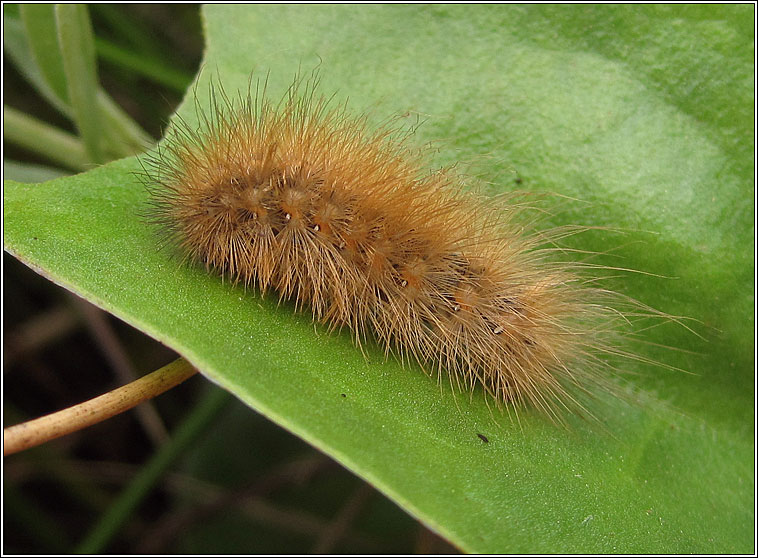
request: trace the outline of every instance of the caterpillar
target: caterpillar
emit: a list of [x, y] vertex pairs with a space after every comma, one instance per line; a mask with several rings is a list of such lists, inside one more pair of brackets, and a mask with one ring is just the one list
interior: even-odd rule
[[584, 409], [579, 396], [609, 385], [607, 355], [632, 356], [622, 346], [619, 324], [630, 319], [618, 307], [628, 299], [595, 285], [596, 277], [585, 275], [586, 266], [552, 258], [556, 241], [578, 229], [566, 227], [537, 231], [524, 216], [531, 205], [526, 194], [512, 193], [489, 199], [466, 188], [468, 180], [454, 166], [431, 170], [426, 167], [426, 150], [409, 144], [412, 135], [390, 121], [372, 130], [365, 115], [356, 115], [317, 92], [319, 79], [297, 80], [277, 103], [268, 98], [265, 83], [231, 98], [221, 87], [212, 85], [209, 111], [196, 104], [199, 121], [196, 127], [177, 119], [158, 149], [144, 158], [143, 168], [150, 195], [149, 218], [186, 259], [236, 283], [278, 293], [279, 300], [293, 300], [296, 309], [309, 308], [314, 320], [333, 330], [349, 328], [358, 347], [370, 335], [404, 363], [415, 362], [429, 374], [448, 381], [458, 390], [482, 389], [486, 397], [512, 409], [530, 405], [559, 420], [563, 409]]

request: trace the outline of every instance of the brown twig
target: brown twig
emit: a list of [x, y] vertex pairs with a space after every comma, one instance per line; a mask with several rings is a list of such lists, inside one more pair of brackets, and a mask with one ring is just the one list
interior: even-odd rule
[[[75, 295], [70, 294], [71, 299], [83, 317], [87, 328], [115, 373], [120, 383], [126, 384], [135, 380], [138, 376], [130, 359], [109, 321], [107, 313], [89, 302]], [[158, 447], [168, 440], [168, 432], [154, 405], [148, 402], [134, 409], [138, 419], [154, 446]]]
[[52, 414], [4, 429], [4, 455], [9, 455], [35, 446], [92, 425], [130, 409], [143, 401], [156, 396], [179, 384], [197, 372], [186, 360], [180, 358], [166, 366], [122, 387], [90, 400]]

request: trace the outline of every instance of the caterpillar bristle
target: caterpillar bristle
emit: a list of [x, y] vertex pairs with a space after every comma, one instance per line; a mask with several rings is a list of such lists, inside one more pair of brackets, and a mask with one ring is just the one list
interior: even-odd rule
[[293, 300], [297, 309], [309, 308], [314, 318], [333, 331], [348, 327], [359, 347], [369, 334], [404, 363], [416, 362], [428, 373], [464, 392], [481, 388], [485, 395], [510, 411], [529, 404], [559, 422], [564, 410], [585, 411], [581, 395], [610, 387], [607, 355], [632, 356], [618, 342], [627, 335], [618, 327], [637, 313], [647, 317], [657, 312], [640, 305], [627, 314], [615, 307], [626, 299], [593, 284], [596, 277], [585, 275], [591, 264], [553, 259], [558, 242], [589, 227], [563, 227], [539, 232], [526, 215], [534, 205], [526, 195], [512, 192], [490, 200], [466, 190], [464, 178], [452, 167], [428, 171], [424, 151], [410, 146], [410, 135], [390, 121], [372, 132], [364, 115], [353, 116], [346, 107], [317, 94], [318, 79], [297, 79], [279, 103], [268, 99], [265, 85], [248, 89], [248, 94], [230, 98], [220, 85], [211, 85], [209, 111], [197, 106], [199, 124], [194, 127], [177, 118], [159, 149], [142, 159], [151, 196], [149, 218], [185, 257], [232, 281]]

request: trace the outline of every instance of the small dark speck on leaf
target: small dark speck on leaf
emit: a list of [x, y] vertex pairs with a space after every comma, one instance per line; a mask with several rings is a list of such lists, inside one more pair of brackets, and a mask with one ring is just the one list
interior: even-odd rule
[[517, 184], [522, 184], [523, 180], [520, 176], [517, 176], [514, 181]]
[[484, 435], [480, 433], [477, 433], [477, 436], [485, 443], [489, 443], [489, 442], [488, 438]]
[[346, 394], [344, 392], [343, 394], [342, 392], [341, 397], [346, 398]]

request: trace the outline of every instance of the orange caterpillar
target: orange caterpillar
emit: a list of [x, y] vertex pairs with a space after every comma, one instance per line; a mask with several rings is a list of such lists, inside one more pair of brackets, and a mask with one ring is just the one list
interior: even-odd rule
[[621, 314], [606, 304], [614, 294], [589, 285], [574, 266], [548, 260], [549, 242], [572, 231], [529, 232], [519, 218], [524, 206], [514, 194], [493, 202], [464, 191], [462, 178], [451, 169], [427, 171], [421, 153], [406, 145], [408, 139], [390, 126], [369, 132], [363, 117], [356, 117], [315, 94], [315, 80], [299, 87], [297, 82], [277, 106], [258, 93], [231, 101], [222, 91], [212, 92], [211, 116], [198, 109], [200, 124], [196, 129], [180, 121], [158, 151], [146, 159], [152, 202], [151, 218], [190, 259], [244, 284], [277, 291], [281, 299], [294, 299], [298, 308], [309, 306], [314, 319], [335, 328], [350, 327], [358, 345], [370, 331], [385, 348], [441, 377], [445, 371], [456, 388], [470, 390], [479, 386], [500, 404], [531, 404], [559, 419], [559, 408], [582, 408], [574, 394], [606, 382], [602, 354], [623, 354], [612, 341]]

